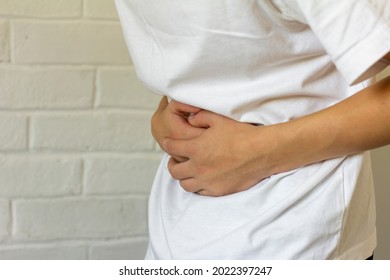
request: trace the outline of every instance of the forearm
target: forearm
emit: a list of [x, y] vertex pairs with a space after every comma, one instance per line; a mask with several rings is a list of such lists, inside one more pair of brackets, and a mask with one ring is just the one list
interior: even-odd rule
[[[290, 170], [316, 162], [360, 152], [386, 145], [390, 143], [390, 77], [383, 81], [358, 93], [351, 97], [337, 104], [319, 112], [289, 122], [267, 127], [269, 131], [274, 139], [270, 153], [270, 160], [273, 164], [270, 172], [273, 174]], [[261, 135], [262, 139], [257, 140], [262, 141], [264, 135]]]
[[[191, 115], [180, 113], [177, 121], [171, 121], [173, 130], [166, 129], [169, 133], [163, 134], [161, 144], [164, 150], [174, 158], [169, 161], [168, 169], [174, 179], [178, 180], [183, 188], [187, 191], [210, 196], [221, 196], [245, 190], [253, 186], [265, 178], [278, 173], [284, 172], [317, 162], [341, 156], [352, 154], [385, 145], [390, 143], [390, 78], [380, 83], [366, 89], [335, 105], [316, 113], [284, 123], [265, 126], [256, 126], [238, 122], [211, 112], [202, 110]], [[172, 137], [174, 131], [186, 134], [189, 137]], [[161, 113], [157, 120], [165, 119], [165, 113]], [[186, 133], [194, 128], [203, 130]]]

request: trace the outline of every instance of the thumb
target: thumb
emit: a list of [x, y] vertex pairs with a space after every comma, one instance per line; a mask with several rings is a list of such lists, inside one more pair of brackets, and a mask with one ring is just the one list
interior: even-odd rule
[[207, 111], [203, 110], [196, 114], [191, 114], [188, 118], [188, 122], [193, 126], [201, 128], [209, 128], [214, 123], [214, 119], [216, 115], [217, 114]]
[[203, 109], [186, 104], [173, 100], [170, 103], [174, 111], [190, 115], [191, 114], [195, 114], [202, 110]]

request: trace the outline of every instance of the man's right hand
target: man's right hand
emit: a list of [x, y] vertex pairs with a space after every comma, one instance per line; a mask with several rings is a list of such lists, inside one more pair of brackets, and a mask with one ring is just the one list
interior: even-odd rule
[[[152, 116], [151, 125], [152, 134], [162, 149], [162, 141], [167, 138], [181, 140], [185, 140], [195, 138], [202, 134], [205, 129], [192, 126], [188, 121], [188, 116], [195, 114], [201, 111], [201, 109], [175, 101], [168, 102], [167, 97], [163, 97], [156, 111]], [[178, 162], [183, 162], [187, 160], [186, 158], [170, 155]]]

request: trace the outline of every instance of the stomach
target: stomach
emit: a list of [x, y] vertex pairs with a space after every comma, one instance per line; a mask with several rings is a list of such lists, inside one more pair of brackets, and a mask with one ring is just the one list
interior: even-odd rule
[[150, 252], [158, 259], [323, 259], [336, 258], [342, 227], [343, 216], [347, 207], [344, 195], [345, 185], [342, 166], [349, 160], [342, 158], [326, 161], [288, 172], [271, 176], [250, 189], [230, 195], [219, 197], [206, 197], [184, 191], [176, 180], [172, 179], [166, 167], [169, 156], [165, 156], [157, 173], [150, 198], [149, 209]]

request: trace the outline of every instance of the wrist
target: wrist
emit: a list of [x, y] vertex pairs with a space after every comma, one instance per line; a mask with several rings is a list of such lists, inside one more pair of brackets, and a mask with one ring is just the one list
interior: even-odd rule
[[267, 174], [267, 177], [272, 175], [289, 171], [307, 165], [310, 158], [310, 153], [316, 150], [316, 143], [310, 143], [310, 148], [304, 140], [305, 133], [299, 122], [293, 121], [283, 123], [259, 127], [258, 128], [258, 132], [254, 142], [256, 153], [259, 161], [258, 166], [267, 166], [267, 170], [261, 170]]
[[253, 168], [253, 175], [265, 178], [270, 176], [285, 171], [284, 162], [282, 152], [283, 154], [284, 141], [286, 141], [285, 133], [278, 123], [277, 125], [259, 126], [253, 126], [251, 137], [248, 137], [249, 147], [248, 149]]

